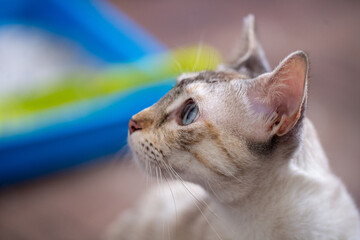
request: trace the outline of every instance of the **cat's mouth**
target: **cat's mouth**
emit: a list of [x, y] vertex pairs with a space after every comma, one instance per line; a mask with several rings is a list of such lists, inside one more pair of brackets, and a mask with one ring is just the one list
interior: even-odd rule
[[147, 139], [134, 139], [130, 137], [128, 142], [129, 142], [131, 148], [134, 155], [134, 159], [138, 166], [147, 174], [151, 176], [156, 178], [177, 179], [183, 171], [174, 166], [171, 166], [167, 160], [167, 157], [163, 151], [152, 143], [152, 142]]
[[150, 141], [146, 139], [137, 140], [133, 139], [130, 136], [129, 141], [130, 145], [133, 153], [134, 153], [136, 162], [140, 165], [142, 169], [146, 171], [147, 173], [152, 175], [153, 173], [149, 170], [152, 170], [152, 168], [164, 168], [165, 163], [166, 159], [164, 154], [162, 150], [157, 147]]
[[173, 167], [169, 166], [166, 162], [161, 159], [157, 159], [154, 155], [150, 154], [135, 152], [135, 159], [134, 159], [139, 167], [148, 175], [157, 178], [174, 178], [174, 176], [178, 175], [178, 173]]

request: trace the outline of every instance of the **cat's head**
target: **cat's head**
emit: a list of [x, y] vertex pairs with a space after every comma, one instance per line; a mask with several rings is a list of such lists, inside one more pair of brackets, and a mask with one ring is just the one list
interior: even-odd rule
[[253, 17], [249, 16], [244, 21], [243, 48], [235, 61], [221, 66], [218, 71], [208, 71], [184, 74], [180, 76], [175, 87], [154, 105], [133, 116], [129, 124], [129, 134], [128, 141], [135, 156], [136, 162], [152, 175], [161, 174], [169, 178], [173, 177], [195, 182], [207, 188], [207, 183], [214, 188], [223, 188], [222, 183], [243, 185], [244, 193], [251, 189], [252, 184], [270, 165], [274, 165], [291, 157], [299, 144], [300, 129], [306, 97], [308, 62], [306, 54], [300, 51], [294, 52], [284, 59], [272, 72], [255, 35]]

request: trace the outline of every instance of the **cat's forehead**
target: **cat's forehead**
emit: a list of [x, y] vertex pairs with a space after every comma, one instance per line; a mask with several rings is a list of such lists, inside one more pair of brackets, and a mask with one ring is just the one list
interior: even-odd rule
[[202, 71], [204, 72], [192, 73], [185, 73], [179, 76], [178, 80], [178, 84], [175, 86], [181, 87], [186, 86], [193, 83], [209, 83], [230, 82], [231, 80], [238, 79], [247, 79], [248, 77], [246, 76], [233, 71]]
[[202, 71], [204, 72], [192, 73], [185, 73], [179, 76], [177, 83], [157, 104], [162, 106], [167, 107], [171, 105], [179, 105], [182, 101], [187, 99], [181, 99], [187, 97], [187, 95], [202, 92], [200, 91], [205, 91], [214, 85], [221, 83], [225, 83], [230, 82], [235, 79], [248, 79], [248, 77], [244, 75], [240, 74], [236, 72], [216, 71]]

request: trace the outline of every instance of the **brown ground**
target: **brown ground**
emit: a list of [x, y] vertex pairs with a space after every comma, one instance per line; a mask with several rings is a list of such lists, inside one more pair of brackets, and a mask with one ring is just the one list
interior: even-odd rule
[[[145, 1], [114, 1], [117, 6], [167, 45], [173, 47], [189, 44], [196, 44], [200, 41], [213, 45], [225, 54], [230, 52], [232, 45], [240, 30], [242, 18], [249, 13], [255, 14], [260, 38], [272, 66], [276, 65], [280, 60], [292, 51], [302, 49], [309, 53], [311, 61], [310, 86], [310, 96], [308, 114], [316, 126], [330, 160], [332, 168], [343, 180], [360, 207], [360, 146], [360, 110], [359, 106], [360, 74], [360, 1], [354, 1], [241, 1], [188, 1]], [[108, 223], [124, 209], [132, 205], [134, 200], [140, 196], [146, 185], [144, 179], [132, 165], [111, 161], [103, 161], [102, 163], [92, 164], [59, 174], [18, 185], [8, 189], [0, 190], [0, 239], [13, 240], [71, 239], [82, 240], [99, 239]]]

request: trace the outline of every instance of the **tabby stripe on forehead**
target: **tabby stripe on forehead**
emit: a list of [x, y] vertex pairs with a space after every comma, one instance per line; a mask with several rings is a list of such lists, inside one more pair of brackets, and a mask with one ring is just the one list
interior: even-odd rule
[[238, 164], [231, 155], [224, 145], [221, 140], [218, 132], [216, 129], [210, 122], [206, 121], [205, 122], [205, 123], [209, 132], [211, 139], [213, 139], [215, 142], [218, 148], [225, 154], [227, 158], [237, 169], [241, 171], [244, 168]]
[[187, 85], [198, 82], [201, 82], [209, 84], [214, 84], [224, 82], [229, 82], [235, 79], [247, 79], [248, 77], [244, 75], [238, 73], [230, 72], [209, 71], [205, 71], [200, 73], [194, 77], [185, 78], [181, 80], [178, 84], [174, 86], [174, 88], [170, 90], [170, 92], [157, 103], [164, 106], [166, 106], [170, 105], [173, 101], [175, 101], [178, 96], [182, 94]]
[[241, 74], [232, 72], [212, 71], [206, 71], [199, 73], [196, 77], [183, 79], [177, 86], [178, 87], [183, 87], [192, 83], [197, 82], [203, 82], [212, 84], [213, 83], [225, 82], [229, 82], [234, 79], [246, 79], [247, 77]]

